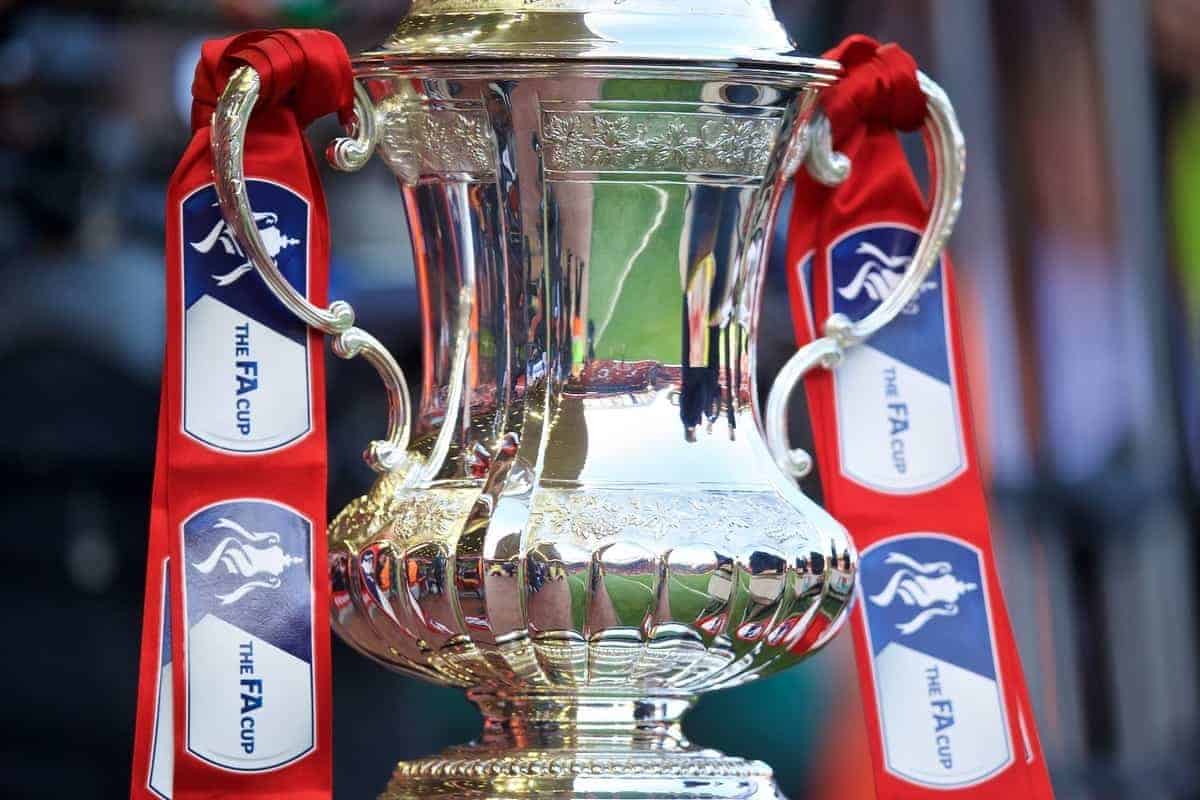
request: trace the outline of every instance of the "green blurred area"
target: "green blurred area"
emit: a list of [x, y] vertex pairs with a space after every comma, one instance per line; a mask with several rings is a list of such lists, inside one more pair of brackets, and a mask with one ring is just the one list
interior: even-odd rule
[[1168, 153], [1170, 203], [1169, 210], [1173, 223], [1177, 261], [1193, 332], [1200, 330], [1200, 226], [1194, 223], [1200, 219], [1200, 103], [1192, 100], [1178, 112]]
[[[590, 317], [595, 325], [595, 358], [628, 361], [652, 360], [672, 365], [680, 361], [679, 342], [683, 303], [679, 256], [688, 188], [682, 184], [602, 183], [593, 184], [594, 202], [589, 281]], [[692, 101], [700, 99], [698, 84], [684, 81], [623, 79], [605, 81], [599, 96], [616, 101]]]
[[595, 207], [592, 247], [592, 262], [589, 272], [590, 316], [595, 325], [594, 357], [623, 361], [652, 360], [669, 364], [680, 362], [679, 342], [683, 305], [678, 259], [686, 187], [681, 185], [650, 185], [612, 183], [594, 185]]
[[328, 25], [339, 16], [339, 4], [331, 0], [280, 0], [278, 13], [289, 24], [299, 26], [308, 26], [315, 27]]

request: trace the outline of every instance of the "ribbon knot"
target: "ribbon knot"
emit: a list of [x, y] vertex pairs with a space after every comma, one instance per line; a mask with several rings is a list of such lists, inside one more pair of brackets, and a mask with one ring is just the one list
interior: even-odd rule
[[830, 120], [836, 138], [853, 130], [860, 124], [875, 125], [903, 131], [914, 131], [921, 127], [926, 117], [926, 100], [917, 79], [917, 65], [912, 56], [896, 44], [881, 44], [872, 38], [860, 35], [851, 37], [825, 56], [840, 61], [847, 72], [844, 77], [827, 92], [823, 101], [824, 110]]
[[204, 43], [193, 85], [192, 131], [209, 126], [218, 98], [233, 71], [241, 65], [249, 65], [257, 71], [261, 80], [259, 108], [288, 106], [302, 128], [325, 114], [337, 112], [343, 124], [349, 121], [354, 102], [353, 75], [349, 56], [342, 41], [331, 32], [309, 29], [286, 29], [273, 31], [256, 31]]

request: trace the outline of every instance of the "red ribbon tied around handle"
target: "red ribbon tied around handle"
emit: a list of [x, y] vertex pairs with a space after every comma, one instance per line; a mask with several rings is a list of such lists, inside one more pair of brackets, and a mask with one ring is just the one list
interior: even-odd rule
[[[971, 425], [959, 315], [950, 258], [944, 254], [903, 313], [865, 342], [849, 350], [837, 368], [809, 373], [806, 386], [826, 507], [847, 527], [860, 551], [858, 602], [851, 622], [876, 794], [882, 800], [923, 800], [934, 794], [981, 800], [1053, 797], [993, 554], [983, 477]], [[914, 59], [900, 47], [854, 35], [825, 55], [842, 63], [846, 74], [822, 96], [835, 148], [850, 158], [852, 169], [844, 184], [829, 188], [802, 172], [795, 179], [787, 261], [795, 329], [801, 346], [815, 339], [832, 313], [861, 320], [889, 295], [909, 266], [930, 213], [896, 133], [921, 129], [929, 112]]]
[[302, 128], [328, 113], [337, 113], [342, 124], [350, 122], [354, 102], [353, 74], [349, 56], [341, 40], [331, 32], [309, 29], [289, 29], [273, 31], [254, 31], [223, 39], [208, 41], [203, 45], [193, 84], [192, 128], [195, 132], [209, 125], [219, 97], [233, 71], [241, 65], [249, 65], [259, 74], [261, 83], [258, 113], [268, 112], [271, 108], [283, 108], [292, 113]]
[[329, 255], [328, 217], [314, 157], [304, 137], [305, 125], [331, 112], [349, 121], [355, 94], [350, 59], [340, 39], [318, 30], [258, 31], [206, 43], [194, 78], [191, 141], [169, 183], [166, 208], [166, 281], [167, 333], [153, 496], [131, 798], [283, 797], [318, 800], [331, 798], [332, 718], [325, 523], [327, 459], [322, 335], [290, 316], [254, 271], [222, 217], [213, 183], [211, 121], [218, 98], [238, 66], [251, 65], [260, 77], [260, 95], [244, 148], [246, 187], [255, 216], [282, 274], [316, 306], [327, 303]]
[[862, 125], [911, 132], [920, 128], [926, 119], [926, 100], [917, 80], [917, 64], [909, 53], [894, 43], [880, 44], [866, 35], [852, 35], [824, 56], [842, 63], [845, 74], [824, 96], [822, 106], [833, 127], [836, 145], [838, 132], [851, 131]]

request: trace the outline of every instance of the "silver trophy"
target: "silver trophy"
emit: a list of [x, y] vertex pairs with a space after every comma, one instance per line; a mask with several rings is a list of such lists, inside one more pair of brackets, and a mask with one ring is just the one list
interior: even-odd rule
[[679, 722], [701, 693], [767, 677], [817, 652], [843, 626], [854, 592], [858, 556], [844, 528], [800, 491], [793, 479], [811, 466], [809, 456], [787, 444], [787, 399], [805, 370], [832, 365], [911, 303], [949, 235], [960, 204], [963, 148], [952, 110], [940, 88], [923, 76], [936, 178], [930, 225], [906, 274], [882, 304], [864, 320], [829, 319], [822, 338], [798, 352], [778, 377], [763, 415], [755, 399], [754, 352], [764, 266], [781, 191], [800, 168], [835, 186], [852, 166], [831, 148], [829, 124], [817, 108], [822, 91], [839, 80], [839, 64], [798, 54], [765, 0], [413, 0], [411, 12], [380, 48], [357, 57], [356, 124], [328, 153], [336, 167], [354, 171], [377, 152], [398, 177], [413, 243], [424, 335], [421, 403], [412, 409], [404, 376], [380, 343], [356, 326], [349, 305], [314, 308], [281, 276], [262, 241], [244, 190], [241, 144], [259, 92], [258, 76], [246, 66], [233, 75], [216, 112], [213, 135], [221, 207], [255, 267], [286, 307], [331, 337], [338, 356], [364, 355], [382, 375], [391, 400], [387, 439], [372, 443], [365, 457], [381, 475], [369, 493], [341, 511], [330, 528], [333, 628], [352, 648], [392, 670], [467, 689], [486, 719], [478, 742], [397, 767], [383, 798], [778, 798], [770, 767], [697, 747], [685, 740]]

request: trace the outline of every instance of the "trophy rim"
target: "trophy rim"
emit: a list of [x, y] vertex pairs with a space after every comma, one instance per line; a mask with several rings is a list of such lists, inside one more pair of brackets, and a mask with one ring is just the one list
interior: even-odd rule
[[352, 59], [355, 74], [358, 79], [383, 78], [405, 73], [424, 78], [453, 79], [492, 78], [499, 72], [514, 78], [655, 78], [689, 80], [718, 80], [723, 82], [757, 84], [768, 83], [799, 88], [822, 88], [835, 84], [844, 72], [839, 61], [813, 57], [797, 57], [790, 62], [746, 60], [638, 59], [598, 58], [594, 59], [528, 58], [523, 59], [436, 57], [389, 51], [365, 51]]
[[[381, 45], [363, 52], [360, 58], [389, 57], [433, 62], [536, 61], [614, 61], [676, 63], [725, 63], [739, 66], [840, 73], [838, 62], [808, 55], [798, 50], [774, 15], [685, 14], [658, 12], [544, 10], [482, 10], [408, 14]], [[738, 23], [731, 32], [729, 22]]]

